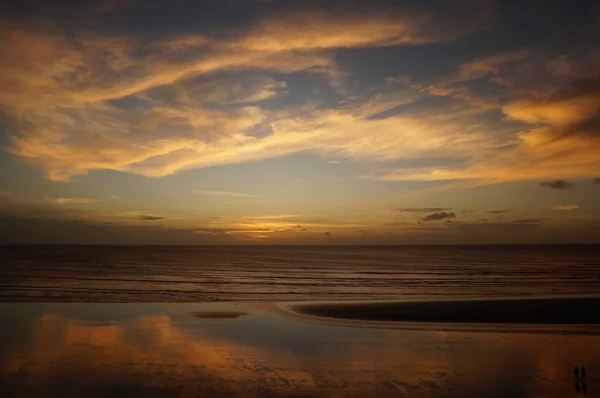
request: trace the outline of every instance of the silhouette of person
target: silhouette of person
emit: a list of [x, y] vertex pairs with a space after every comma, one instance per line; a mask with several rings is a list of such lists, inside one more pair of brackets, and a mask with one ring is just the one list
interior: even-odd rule
[[587, 379], [586, 370], [584, 366], [581, 366], [581, 375], [582, 393], [585, 395], [587, 391]]
[[575, 365], [574, 371], [574, 373], [573, 371], [576, 380], [578, 381], [579, 379], [579, 368], [576, 366]]
[[584, 366], [581, 366], [581, 377], [582, 383], [586, 381], [586, 370]]

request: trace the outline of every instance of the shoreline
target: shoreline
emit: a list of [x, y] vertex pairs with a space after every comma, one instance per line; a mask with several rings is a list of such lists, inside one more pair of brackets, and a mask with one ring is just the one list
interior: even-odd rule
[[600, 298], [532, 298], [530, 299], [508, 299], [437, 301], [383, 302], [348, 302], [310, 303], [294, 304], [287, 306], [289, 310], [298, 314], [328, 319], [337, 319], [363, 321], [401, 322], [446, 323], [469, 324], [473, 323], [518, 324], [544, 324], [553, 325], [600, 324], [600, 317], [598, 313], [600, 306]]

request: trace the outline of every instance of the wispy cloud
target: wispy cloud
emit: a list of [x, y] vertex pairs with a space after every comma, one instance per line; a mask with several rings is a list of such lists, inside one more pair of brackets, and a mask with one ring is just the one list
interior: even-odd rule
[[580, 206], [578, 205], [556, 205], [551, 207], [553, 208], [551, 209], [558, 211], [567, 211], [579, 209]]
[[276, 214], [274, 215], [267, 215], [249, 216], [243, 217], [244, 219], [261, 220], [275, 220], [286, 219], [302, 217], [300, 215], [290, 214]]
[[487, 211], [484, 213], [493, 214], [499, 214], [511, 211], [510, 209], [505, 209], [501, 210], [493, 210]]
[[227, 191], [210, 191], [196, 190], [198, 191], [194, 191], [194, 193], [202, 195], [217, 196], [224, 196], [243, 197], [257, 197], [257, 195], [250, 194], [246, 193]]
[[87, 198], [81, 197], [66, 197], [62, 198], [46, 198], [46, 200], [52, 203], [54, 203], [64, 205], [74, 204], [75, 205], [86, 205], [94, 203], [95, 203], [101, 200], [97, 199]]
[[[527, 70], [544, 70], [544, 79], [529, 72], [526, 78], [521, 78], [522, 70], [516, 65], [502, 71], [501, 76], [491, 82], [503, 86], [508, 98], [497, 98], [499, 109], [511, 120], [526, 126], [505, 137], [504, 147], [498, 146], [498, 150], [471, 156], [469, 160], [449, 167], [428, 167], [398, 170], [381, 177], [387, 180], [425, 180], [432, 181], [468, 179], [477, 180], [481, 183], [494, 183], [506, 181], [589, 176], [600, 168], [600, 161], [596, 154], [600, 149], [600, 142], [598, 113], [600, 109], [600, 78], [597, 71], [600, 60], [597, 50], [590, 50], [583, 62], [580, 57], [564, 56], [554, 59], [543, 58], [540, 65], [552, 65], [552, 68], [541, 69], [529, 64]], [[469, 93], [462, 101], [469, 103]], [[499, 123], [490, 128], [498, 131]], [[529, 86], [532, 81], [536, 83], [535, 87]], [[485, 67], [480, 70], [495, 69]]]
[[134, 217], [131, 219], [146, 221], [154, 221], [163, 220], [166, 218], [161, 216], [147, 215], [139, 215]]
[[120, 11], [126, 9], [132, 8], [136, 0], [100, 0], [98, 3], [97, 10], [102, 13], [109, 12], [113, 12]]
[[542, 187], [559, 190], [564, 190], [569, 189], [575, 186], [575, 184], [564, 180], [554, 180], [550, 181], [543, 181], [538, 184]]
[[[457, 1], [442, 11], [415, 6], [378, 7], [334, 13], [309, 6], [271, 14], [225, 34], [191, 34], [187, 32], [150, 41], [131, 34], [101, 33], [82, 30], [75, 35], [50, 21], [6, 22], [0, 29], [0, 51], [4, 56], [0, 71], [0, 106], [10, 124], [9, 151], [43, 171], [50, 180], [65, 181], [94, 170], [113, 170], [153, 177], [165, 176], [185, 170], [274, 158], [301, 152], [317, 153], [335, 163], [343, 159], [374, 164], [372, 178], [394, 181], [472, 180], [481, 183], [590, 176], [600, 168], [598, 122], [600, 95], [597, 71], [598, 57], [594, 51], [578, 58], [569, 54], [537, 60], [535, 51], [518, 49], [469, 58], [441, 79], [415, 84], [409, 78], [382, 77], [383, 84], [358, 92], [343, 92], [340, 81], [356, 79], [351, 71], [346, 71], [337, 50], [441, 43], [456, 40], [489, 27], [493, 16], [493, 1]], [[286, 101], [269, 106], [276, 99], [305, 100], [293, 91], [298, 88], [291, 75], [300, 72], [319, 80], [342, 97], [322, 106], [317, 100], [287, 107]], [[200, 195], [257, 197], [243, 192], [197, 191]], [[104, 11], [115, 11], [134, 2], [101, 1]], [[450, 208], [397, 209], [406, 213], [446, 213]], [[85, 204], [85, 198], [57, 198], [57, 204]], [[479, 94], [477, 81], [493, 87], [494, 95]], [[390, 167], [405, 161], [411, 165], [390, 171]], [[535, 80], [529, 69], [548, 76]], [[418, 167], [416, 160], [425, 160], [426, 167]], [[434, 97], [433, 105], [421, 106]], [[534, 62], [547, 66], [539, 69]]]
[[539, 224], [544, 222], [545, 220], [546, 219], [538, 218], [528, 218], [524, 219], [521, 219], [513, 221], [513, 223], [520, 224]]
[[[422, 8], [395, 7], [388, 12], [345, 12], [333, 18], [331, 13], [305, 10], [265, 18], [245, 31], [219, 38], [186, 34], [167, 40], [143, 43], [130, 36], [100, 36], [82, 32], [74, 37], [50, 22], [37, 23], [4, 24], [0, 32], [2, 52], [9, 61], [2, 65], [0, 104], [18, 128], [11, 140], [11, 152], [42, 169], [51, 180], [66, 180], [99, 168], [137, 173], [148, 176], [164, 176], [182, 170], [275, 157], [306, 150], [364, 158], [392, 159], [407, 153], [429, 151], [416, 140], [432, 126], [420, 126], [417, 120], [369, 121], [355, 110], [315, 111], [305, 115], [266, 111], [256, 104], [286, 92], [287, 82], [256, 74], [235, 79], [198, 79], [220, 71], [239, 70], [290, 72], [304, 71], [322, 76], [331, 76], [336, 67], [333, 55], [325, 50], [374, 46], [379, 47], [447, 41], [462, 37], [485, 27], [478, 18], [471, 18], [462, 10], [457, 20]], [[102, 7], [109, 12], [131, 2], [104, 1]], [[127, 97], [139, 105], [128, 109], [113, 101]], [[436, 134], [440, 146], [446, 141], [439, 130]], [[98, 58], [107, 62], [89, 62]], [[405, 148], [398, 156], [393, 153]], [[256, 129], [265, 131], [254, 135]]]
[[419, 213], [426, 212], [424, 213], [439, 212], [452, 210], [452, 208], [432, 207], [427, 207], [423, 208], [397, 208], [393, 210], [400, 213]]
[[439, 221], [439, 220], [455, 218], [456, 216], [454, 212], [439, 212], [431, 214], [430, 214], [426, 216], [421, 219], [423, 221]]

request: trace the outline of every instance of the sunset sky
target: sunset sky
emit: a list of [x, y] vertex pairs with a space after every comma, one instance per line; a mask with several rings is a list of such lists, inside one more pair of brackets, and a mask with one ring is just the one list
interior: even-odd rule
[[0, 7], [0, 243], [197, 244], [454, 244], [477, 243], [600, 243], [600, 5], [594, 0], [503, 1], [483, 0], [330, 1], [262, 0], [135, 0], [65, 1], [17, 0]]

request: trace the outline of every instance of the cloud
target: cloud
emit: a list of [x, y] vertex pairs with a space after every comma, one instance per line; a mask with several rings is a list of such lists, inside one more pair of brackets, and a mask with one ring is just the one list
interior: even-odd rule
[[165, 219], [166, 218], [161, 216], [145, 215], [140, 215], [133, 218], [133, 219], [145, 221], [156, 221]]
[[333, 235], [329, 232], [324, 232], [323, 234], [326, 236], [330, 236]]
[[[351, 6], [333, 10], [315, 10], [289, 11], [284, 15], [277, 15], [265, 18], [238, 41], [230, 44], [235, 48], [261, 52], [296, 51], [309, 51], [342, 48], [375, 47], [398, 45], [410, 45], [452, 41], [487, 27], [490, 21], [491, 3], [485, 0], [476, 4], [472, 2], [458, 1], [451, 7], [441, 9], [436, 14], [432, 11], [413, 7], [393, 7], [386, 9], [378, 7], [367, 9], [353, 10]], [[478, 17], [474, 18], [468, 13], [467, 4], [478, 9]]]
[[508, 209], [504, 209], [502, 210], [493, 210], [487, 211], [484, 213], [493, 214], [498, 214], [508, 212], [512, 210]]
[[478, 79], [487, 75], [497, 75], [503, 72], [506, 68], [507, 64], [515, 63], [519, 64], [526, 58], [531, 56], [531, 52], [527, 50], [517, 50], [513, 51], [505, 52], [475, 59], [461, 64], [458, 70], [449, 80], [452, 83], [471, 80]]
[[428, 213], [435, 212], [448, 211], [453, 209], [451, 208], [432, 207], [429, 207], [425, 208], [397, 208], [393, 210], [400, 213], [419, 213], [423, 212]]
[[[600, 151], [600, 77], [597, 72], [600, 65], [600, 53], [591, 49], [583, 61], [577, 56], [564, 56], [560, 61], [566, 65], [552, 67], [552, 77], [538, 82], [536, 89], [526, 86], [527, 79], [513, 80], [504, 97], [496, 95], [496, 102], [506, 101], [500, 108], [510, 122], [523, 124], [521, 131], [507, 130], [504, 143], [493, 150], [474, 155], [462, 163], [447, 167], [427, 167], [392, 171], [380, 177], [386, 180], [409, 181], [474, 180], [481, 184], [518, 180], [526, 180], [546, 178], [587, 177], [596, 173], [600, 168], [600, 161], [596, 154]], [[518, 73], [518, 68], [510, 70], [498, 69], [502, 76]], [[499, 123], [487, 126], [499, 133]], [[544, 62], [549, 65], [559, 62], [545, 58]]]
[[554, 180], [550, 181], [543, 181], [539, 183], [539, 186], [552, 189], [563, 190], [569, 189], [575, 186], [575, 184], [573, 183], [568, 182], [564, 180]]
[[520, 224], [539, 224], [545, 221], [544, 219], [538, 218], [528, 218], [526, 219], [521, 219], [513, 221], [513, 223]]
[[127, 9], [132, 8], [136, 0], [99, 0], [97, 7], [98, 12], [104, 13], [121, 11]]
[[595, 178], [593, 179], [592, 179], [591, 183], [597, 185], [599, 185], [600, 183], [600, 178]]
[[446, 219], [455, 218], [456, 216], [454, 212], [435, 212], [437, 213], [430, 214], [426, 216], [421, 219], [423, 221], [434, 221]]
[[157, 228], [153, 226], [135, 226], [121, 225], [121, 223], [95, 220], [91, 216], [88, 221], [81, 219], [70, 220], [66, 217], [61, 220], [49, 218], [38, 218], [34, 216], [25, 216], [17, 217], [13, 215], [7, 216], [0, 215], [0, 221], [5, 228], [0, 230], [0, 242], [7, 244], [104, 244], [159, 245], [188, 244], [192, 245], [203, 244], [231, 244], [240, 243], [239, 237], [232, 235], [201, 235], [193, 233], [190, 229]]
[[[300, 72], [335, 82], [347, 74], [335, 52], [341, 49], [444, 43], [490, 27], [494, 11], [492, 2], [457, 1], [428, 11], [417, 7], [353, 8], [338, 12], [318, 11], [309, 6], [266, 15], [256, 23], [226, 34], [192, 34], [185, 32], [167, 39], [143, 40], [132, 35], [79, 32], [75, 35], [47, 21], [5, 23], [0, 30], [0, 50], [5, 60], [0, 67], [0, 105], [10, 128], [9, 151], [45, 173], [50, 180], [66, 181], [94, 170], [115, 170], [156, 178], [191, 169], [272, 158], [307, 151], [329, 157], [382, 163], [403, 160], [452, 158], [451, 166], [419, 167], [372, 173], [371, 177], [387, 180], [443, 180], [466, 179], [484, 182], [587, 176], [599, 169], [598, 100], [598, 77], [591, 72], [599, 59], [592, 52], [581, 61], [565, 57], [547, 63], [554, 74], [572, 82], [546, 88], [526, 92], [518, 65], [535, 58], [531, 51], [520, 50], [482, 56], [462, 63], [446, 80], [411, 86], [408, 79], [388, 79], [384, 88], [347, 96], [333, 106], [306, 105], [295, 108], [269, 107], [264, 102], [295, 93], [288, 74]], [[444, 109], [431, 108], [420, 112], [397, 112], [400, 106], [416, 103], [433, 94], [455, 100]], [[481, 78], [508, 91], [493, 98], [477, 95], [486, 107], [471, 105], [476, 96], [471, 83]], [[520, 131], [497, 120], [491, 122], [482, 115], [492, 109], [501, 110], [510, 122], [524, 126]], [[107, 10], [122, 2], [106, 1]]]
[[[450, 10], [459, 12], [463, 22], [458, 23], [444, 11], [434, 15], [429, 11], [405, 8], [393, 12], [345, 13], [333, 17], [330, 12], [304, 11], [267, 17], [247, 31], [214, 37], [186, 34], [168, 40], [142, 41], [133, 36], [92, 34], [84, 30], [74, 35], [47, 21], [37, 22], [5, 23], [0, 31], [0, 50], [7, 60], [0, 67], [0, 105], [10, 122], [11, 138], [9, 151], [44, 171], [51, 180], [65, 181], [93, 170], [105, 169], [136, 173], [151, 177], [164, 176], [183, 170], [269, 158], [307, 150], [350, 157], [392, 159], [400, 148], [407, 148], [399, 154], [426, 152], [431, 149], [418, 144], [418, 137], [432, 128], [418, 120], [369, 121], [355, 110], [314, 112], [305, 115], [268, 111], [256, 105], [286, 92], [287, 82], [262, 75], [256, 71], [288, 73], [306, 71], [319, 75], [328, 74], [337, 67], [331, 49], [425, 43], [453, 40], [486, 26], [467, 17], [464, 7], [453, 6]], [[444, 144], [443, 131], [436, 131], [431, 141], [436, 147]], [[128, 2], [105, 1], [102, 6], [109, 10]], [[224, 72], [250, 71], [251, 75], [222, 77]]]
[[182, 52], [187, 51], [191, 49], [196, 49], [204, 47], [211, 43], [211, 40], [207, 36], [199, 35], [185, 35], [176, 38], [161, 42], [156, 43], [156, 46], [165, 50], [169, 52]]
[[215, 236], [224, 235], [229, 235], [247, 239], [262, 240], [266, 238], [275, 239], [281, 239], [275, 235], [286, 235], [307, 232], [313, 229], [299, 224], [293, 224], [283, 221], [277, 221], [282, 218], [267, 218], [262, 220], [249, 217], [245, 217], [237, 222], [221, 223], [215, 224], [200, 228], [193, 229], [193, 233], [204, 235], [211, 235]]
[[257, 197], [257, 195], [250, 194], [246, 193], [235, 192], [229, 191], [194, 191], [195, 193], [203, 195], [218, 196], [224, 196], [245, 197]]
[[287, 94], [287, 83], [284, 81], [278, 81], [271, 77], [258, 75], [247, 75], [245, 76], [221, 78], [198, 82], [193, 87], [179, 93], [190, 96], [196, 96], [202, 98], [202, 102], [211, 105], [234, 105], [251, 104], [271, 99], [281, 95]]
[[236, 235], [253, 237], [264, 237], [263, 234], [267, 233], [271, 233], [275, 231], [269, 228], [256, 227], [246, 228], [242, 227], [236, 228], [235, 227], [229, 228], [214, 228], [209, 227], [205, 228], [194, 228], [192, 231], [197, 234], [216, 235]]
[[566, 211], [575, 210], [579, 208], [581, 206], [577, 205], [556, 205], [551, 207], [553, 208], [551, 209], [558, 211]]
[[94, 199], [81, 197], [66, 197], [64, 198], [48, 198], [48, 201], [58, 204], [84, 204], [84, 205], [93, 203], [98, 202], [98, 199]]
[[261, 220], [276, 220], [285, 219], [296, 218], [300, 217], [300, 215], [290, 214], [276, 214], [274, 215], [265, 215], [251, 216], [247, 216], [243, 217], [244, 219]]
[[526, 50], [515, 50], [478, 58], [461, 64], [456, 72], [449, 76], [441, 79], [441, 81], [423, 85], [414, 84], [414, 87], [420, 91], [429, 93], [435, 96], [448, 97], [459, 100], [469, 102], [473, 104], [487, 108], [493, 108], [498, 106], [497, 101], [493, 98], [487, 98], [480, 95], [470, 86], [465, 83], [485, 78], [493, 80], [499, 75], [511, 64], [519, 64], [525, 59], [531, 56], [531, 52]]

